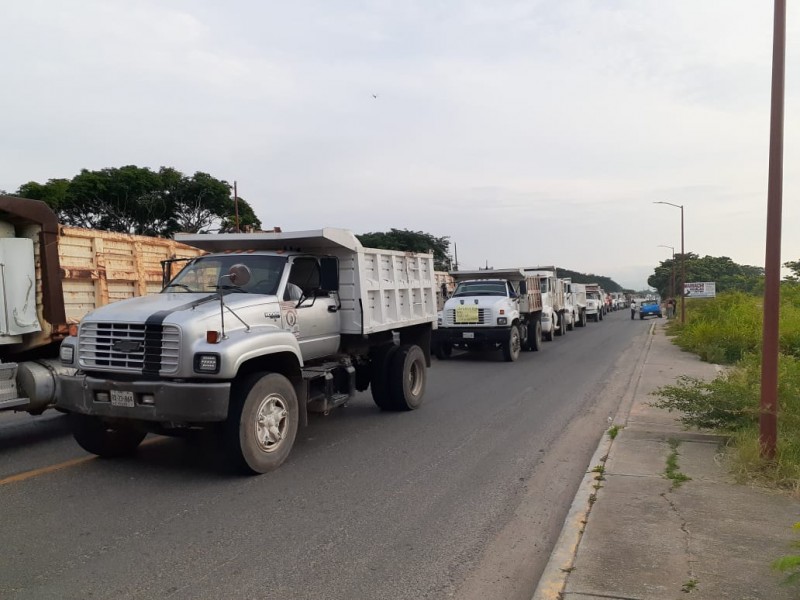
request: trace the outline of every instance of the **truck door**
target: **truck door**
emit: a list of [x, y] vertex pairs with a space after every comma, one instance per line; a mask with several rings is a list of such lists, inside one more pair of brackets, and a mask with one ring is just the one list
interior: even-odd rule
[[[296, 335], [304, 360], [308, 360], [333, 354], [339, 349], [340, 333], [339, 315], [336, 310], [337, 302], [330, 294], [320, 294], [320, 266], [316, 257], [295, 257], [292, 262], [283, 298], [284, 304], [294, 311], [295, 323], [289, 323]], [[289, 321], [287, 314], [284, 321]]]

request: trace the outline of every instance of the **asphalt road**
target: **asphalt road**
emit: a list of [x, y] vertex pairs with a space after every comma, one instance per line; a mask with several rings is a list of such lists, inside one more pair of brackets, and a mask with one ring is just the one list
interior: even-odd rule
[[649, 321], [630, 320], [625, 310], [547, 343], [539, 353], [523, 353], [517, 363], [503, 363], [500, 354], [455, 356], [449, 361], [433, 361], [424, 407], [408, 414], [381, 413], [364, 393], [328, 417], [315, 417], [300, 434], [288, 461], [277, 472], [257, 477], [234, 477], [221, 470], [210, 446], [173, 439], [150, 437], [134, 459], [102, 460], [86, 455], [74, 444], [62, 414], [0, 416], [0, 598], [179, 598], [312, 598], [317, 599], [530, 598], [587, 465], [632, 376], [635, 359], [646, 339]]

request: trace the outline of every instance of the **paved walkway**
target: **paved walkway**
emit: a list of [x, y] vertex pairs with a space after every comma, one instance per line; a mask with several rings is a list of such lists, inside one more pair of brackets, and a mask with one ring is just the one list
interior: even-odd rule
[[[535, 600], [589, 600], [762, 599], [777, 600], [800, 599], [800, 588], [781, 585], [782, 576], [772, 571], [769, 565], [777, 557], [791, 553], [790, 543], [799, 536], [790, 527], [800, 519], [800, 502], [788, 495], [735, 483], [724, 463], [720, 436], [684, 430], [673, 414], [647, 405], [655, 399], [649, 394], [661, 385], [671, 384], [682, 374], [712, 379], [719, 369], [675, 347], [665, 335], [662, 322], [653, 322], [653, 334], [637, 368], [638, 372], [615, 422], [624, 426], [614, 440], [605, 439], [596, 453], [549, 564], [534, 595]], [[676, 489], [664, 474], [668, 457], [675, 446], [679, 471], [692, 478]], [[591, 470], [605, 459], [604, 481], [596, 481], [597, 473]]]

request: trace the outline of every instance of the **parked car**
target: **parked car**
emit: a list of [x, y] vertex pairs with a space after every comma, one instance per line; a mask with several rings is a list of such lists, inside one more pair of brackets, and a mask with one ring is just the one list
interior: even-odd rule
[[660, 318], [663, 316], [660, 303], [656, 300], [645, 300], [641, 302], [639, 310], [639, 317], [643, 320], [647, 316], [656, 316]]

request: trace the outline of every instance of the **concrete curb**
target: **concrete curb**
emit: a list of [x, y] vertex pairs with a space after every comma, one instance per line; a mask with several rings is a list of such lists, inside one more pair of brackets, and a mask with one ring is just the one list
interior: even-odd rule
[[[600, 490], [595, 487], [597, 474], [591, 470], [598, 465], [605, 465], [614, 441], [604, 433], [600, 442], [590, 461], [585, 475], [574, 498], [558, 539], [533, 595], [532, 600], [560, 600], [569, 574], [572, 570], [584, 529], [593, 505]], [[612, 423], [621, 427], [626, 425], [653, 340], [656, 323], [652, 322], [649, 330], [645, 348], [638, 361], [633, 376], [621, 402], [617, 413]]]

